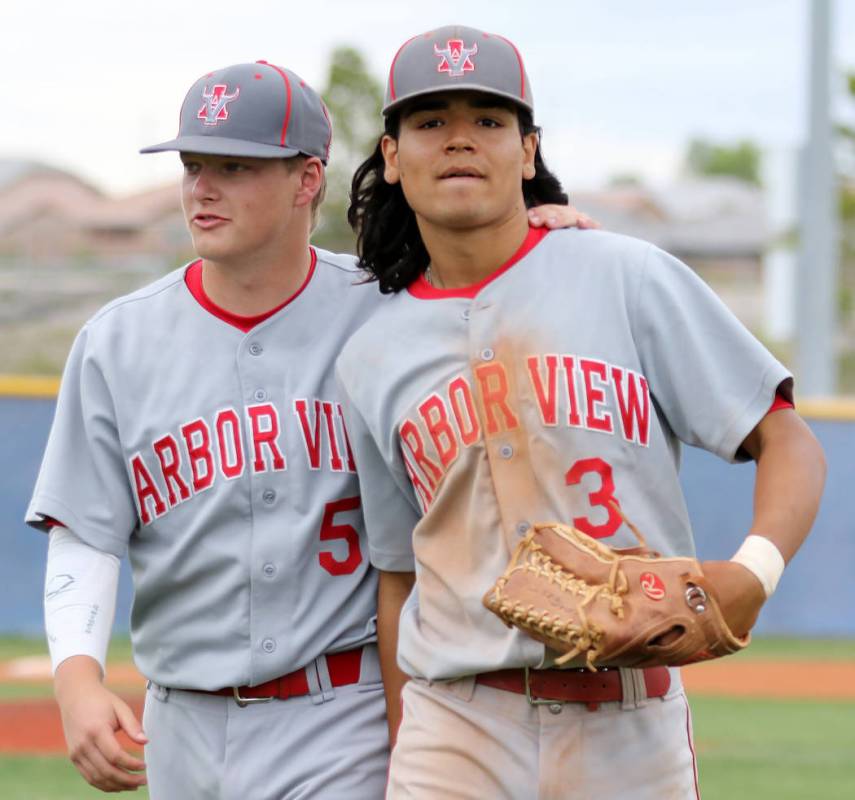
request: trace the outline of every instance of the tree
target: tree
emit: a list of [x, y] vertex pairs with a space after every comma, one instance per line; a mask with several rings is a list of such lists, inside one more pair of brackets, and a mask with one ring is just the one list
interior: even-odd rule
[[371, 152], [381, 132], [382, 85], [368, 70], [364, 59], [360, 52], [352, 47], [342, 46], [332, 52], [326, 88], [321, 92], [332, 117], [333, 133], [330, 161], [327, 171], [327, 196], [321, 208], [320, 223], [313, 236], [313, 240], [318, 246], [338, 252], [354, 252], [355, 238], [346, 220], [351, 180], [354, 170]]
[[758, 186], [760, 185], [760, 168], [761, 154], [759, 148], [752, 142], [744, 140], [732, 145], [710, 142], [703, 139], [695, 139], [690, 142], [685, 159], [685, 167], [690, 174], [702, 176], [732, 176]]

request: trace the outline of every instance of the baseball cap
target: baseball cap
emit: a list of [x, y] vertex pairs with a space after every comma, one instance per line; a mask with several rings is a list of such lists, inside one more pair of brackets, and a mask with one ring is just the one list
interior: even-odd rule
[[263, 61], [234, 65], [207, 73], [195, 82], [188, 92], [181, 107], [178, 136], [174, 139], [141, 149], [141, 153], [180, 151], [215, 155], [272, 158], [286, 158], [302, 154], [317, 157], [326, 165], [328, 159], [332, 133], [328, 112], [319, 95], [294, 72]]
[[411, 38], [403, 44], [392, 61], [386, 90], [383, 114], [387, 115], [406, 101], [421, 95], [452, 90], [473, 90], [497, 95], [509, 99], [533, 112], [533, 100], [529, 81], [519, 51], [508, 39], [473, 28], [461, 26], [446, 26]]

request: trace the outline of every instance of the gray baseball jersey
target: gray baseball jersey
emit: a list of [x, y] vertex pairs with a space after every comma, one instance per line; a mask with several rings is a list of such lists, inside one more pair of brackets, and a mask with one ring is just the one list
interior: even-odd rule
[[691, 529], [678, 478], [681, 442], [703, 447], [728, 460], [739, 459], [739, 444], [768, 411], [780, 384], [788, 393], [791, 375], [753, 338], [700, 279], [681, 262], [647, 243], [606, 232], [532, 231], [518, 253], [489, 279], [470, 289], [438, 290], [420, 279], [379, 310], [346, 346], [336, 366], [345, 399], [345, 415], [360, 475], [371, 561], [383, 570], [416, 570], [417, 583], [401, 614], [399, 657], [404, 670], [417, 677], [443, 679], [510, 667], [550, 665], [550, 655], [540, 643], [504, 625], [482, 606], [481, 598], [505, 567], [513, 548], [533, 522], [559, 519], [620, 547], [634, 542], [612, 501], [647, 535], [650, 546], [664, 554], [693, 554]]
[[146, 677], [166, 687], [205, 689], [260, 683], [302, 667], [324, 652], [352, 649], [375, 639], [375, 576], [364, 550], [364, 531], [356, 472], [330, 367], [347, 337], [383, 299], [374, 286], [362, 286], [352, 258], [313, 250], [312, 269], [303, 287], [284, 307], [246, 333], [226, 321], [192, 295], [182, 269], [105, 307], [84, 326], [73, 346], [63, 378], [55, 420], [26, 520], [43, 529], [46, 516], [61, 521], [88, 544], [121, 557], [128, 551], [136, 587], [131, 626], [137, 665]]

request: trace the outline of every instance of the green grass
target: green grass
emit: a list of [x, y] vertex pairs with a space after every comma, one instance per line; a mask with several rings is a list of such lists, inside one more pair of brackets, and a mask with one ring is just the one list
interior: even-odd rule
[[[698, 696], [691, 699], [702, 796], [706, 800], [851, 800], [855, 795], [855, 702], [780, 701]], [[85, 800], [104, 796], [87, 785], [64, 756], [50, 757], [0, 757], [0, 799], [5, 800]], [[822, 660], [855, 661], [855, 640], [809, 640], [764, 637], [756, 640], [746, 651], [731, 657], [746, 660]], [[0, 638], [0, 659], [43, 654], [46, 650], [42, 639]], [[0, 697], [50, 695], [51, 687], [21, 686], [14, 688], [0, 684]], [[114, 640], [109, 657], [116, 660], [130, 660], [130, 646], [127, 638]], [[133, 797], [148, 798], [147, 792], [141, 789]]]
[[805, 661], [855, 661], [855, 639], [813, 639], [782, 637], [758, 637], [753, 640], [749, 647], [739, 653], [728, 657], [742, 660]]
[[[47, 757], [17, 757], [5, 756], [0, 758], [0, 784], [3, 800], [94, 800], [98, 798], [105, 798], [105, 794], [87, 784], [68, 759], [63, 756]], [[143, 788], [133, 793], [133, 797], [142, 800], [149, 797], [147, 790]]]
[[698, 697], [692, 699], [696, 748], [698, 753], [701, 792], [704, 800], [851, 800], [855, 792], [855, 702], [770, 701], [762, 700]]

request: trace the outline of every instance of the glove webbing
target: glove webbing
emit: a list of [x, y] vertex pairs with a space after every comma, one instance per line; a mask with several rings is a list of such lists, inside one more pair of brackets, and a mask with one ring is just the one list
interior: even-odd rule
[[[596, 671], [594, 662], [601, 651], [602, 629], [589, 622], [584, 608], [601, 595], [609, 599], [609, 610], [619, 618], [623, 618], [623, 596], [628, 590], [628, 582], [618, 560], [608, 548], [602, 548], [602, 554], [608, 556], [612, 562], [608, 582], [596, 585], [589, 584], [565, 569], [544, 552], [542, 547], [531, 540], [537, 528], [549, 526], [537, 526], [529, 534], [516, 553], [521, 556], [525, 553], [526, 563], [516, 565], [504, 576], [497, 581], [498, 612], [505, 618], [522, 627], [537, 630], [544, 636], [568, 643], [572, 647], [554, 662], [560, 666], [581, 653], [586, 653], [586, 663], [589, 669]], [[522, 570], [539, 575], [568, 595], [576, 599], [575, 609], [579, 619], [579, 624], [573, 624], [547, 612], [536, 612], [533, 604], [512, 603], [502, 597], [504, 587], [513, 571]]]

